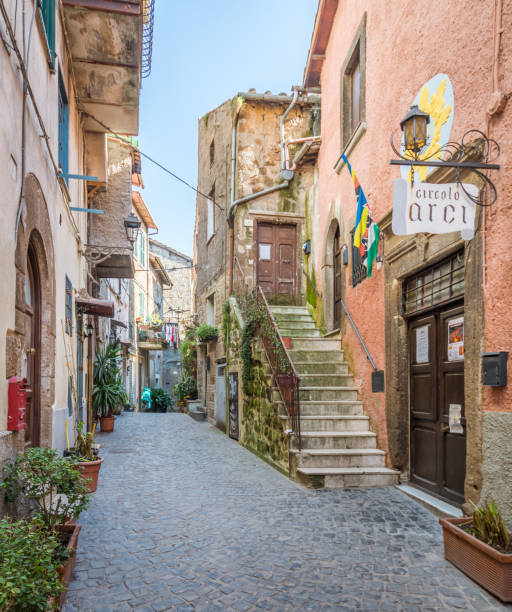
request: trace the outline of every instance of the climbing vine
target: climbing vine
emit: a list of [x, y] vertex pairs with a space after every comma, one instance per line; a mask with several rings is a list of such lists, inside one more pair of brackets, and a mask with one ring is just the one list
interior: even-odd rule
[[253, 294], [250, 294], [241, 298], [241, 305], [244, 316], [244, 325], [242, 331], [240, 346], [240, 355], [242, 362], [242, 387], [245, 393], [248, 393], [249, 384], [251, 380], [253, 363], [252, 352], [252, 340], [258, 332], [267, 348], [273, 352], [281, 373], [288, 373], [290, 370], [290, 364], [277, 332], [265, 309], [264, 305], [255, 298]]

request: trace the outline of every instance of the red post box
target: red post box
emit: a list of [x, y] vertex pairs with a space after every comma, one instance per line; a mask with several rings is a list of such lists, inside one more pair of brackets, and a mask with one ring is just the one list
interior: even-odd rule
[[10, 431], [26, 430], [26, 385], [27, 379], [14, 376], [10, 378], [8, 382], [8, 422], [7, 429]]

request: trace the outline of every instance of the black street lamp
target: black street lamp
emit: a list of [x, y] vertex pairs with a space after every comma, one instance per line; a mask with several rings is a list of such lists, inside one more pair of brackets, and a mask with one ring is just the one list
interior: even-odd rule
[[135, 216], [132, 211], [129, 216], [124, 220], [124, 224], [126, 231], [127, 237], [133, 247], [133, 245], [137, 238], [138, 232], [141, 225], [141, 221]]
[[420, 110], [417, 105], [413, 105], [405, 117], [400, 123], [401, 128], [404, 135], [404, 145], [406, 151], [411, 151], [415, 153], [419, 152], [427, 143], [427, 126], [430, 121], [430, 115]]

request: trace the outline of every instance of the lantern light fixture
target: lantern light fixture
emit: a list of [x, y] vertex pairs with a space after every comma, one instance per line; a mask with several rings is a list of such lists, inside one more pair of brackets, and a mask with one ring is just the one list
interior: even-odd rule
[[138, 232], [141, 226], [141, 222], [136, 216], [132, 211], [124, 221], [124, 225], [126, 230], [127, 237], [132, 246], [134, 244], [137, 238]]
[[415, 153], [419, 152], [427, 143], [428, 134], [427, 133], [427, 126], [430, 122], [430, 115], [420, 110], [418, 105], [413, 105], [402, 121], [400, 122], [400, 126], [404, 135], [404, 146], [406, 151], [411, 151]]

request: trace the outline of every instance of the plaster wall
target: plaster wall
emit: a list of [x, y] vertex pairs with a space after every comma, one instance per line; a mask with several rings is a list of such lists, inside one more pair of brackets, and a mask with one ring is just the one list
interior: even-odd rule
[[[15, 55], [3, 45], [0, 51], [0, 99], [10, 101], [0, 115], [0, 140], [5, 146], [0, 147], [0, 179], [2, 183], [2, 203], [0, 256], [3, 263], [3, 281], [0, 304], [0, 371], [6, 373], [0, 377], [0, 432], [7, 427], [7, 379], [13, 375], [22, 375], [24, 367], [24, 331], [22, 313], [23, 291], [28, 243], [32, 235], [37, 237], [37, 256], [43, 279], [42, 339], [41, 356], [41, 444], [63, 447], [61, 432], [67, 413], [67, 381], [61, 323], [64, 317], [65, 275], [69, 277], [75, 289], [85, 287], [86, 265], [80, 253], [80, 244], [85, 241], [87, 215], [71, 212], [68, 205], [83, 206], [85, 201], [85, 187], [83, 181], [70, 181], [68, 185], [58, 179], [38, 123], [32, 102], [28, 100], [26, 112], [25, 169], [22, 177], [21, 153], [22, 85]], [[28, 72], [31, 87], [49, 139], [51, 153], [58, 164], [58, 73], [50, 70], [47, 62], [44, 37], [36, 19], [32, 33]], [[71, 76], [67, 71], [68, 66], [61, 21], [57, 15], [56, 30], [56, 52], [69, 102], [69, 172], [83, 174], [83, 133], [77, 112]], [[12, 26], [16, 17], [16, 35], [18, 46], [23, 47], [21, 3], [9, 0], [5, 5]], [[22, 447], [15, 441], [21, 434], [6, 435], [0, 456], [0, 464], [9, 452]], [[16, 245], [14, 240], [21, 181], [25, 181], [25, 195]], [[5, 23], [1, 18], [0, 27], [4, 40], [8, 39]], [[25, 26], [27, 38], [31, 14], [28, 10]]]
[[[366, 11], [366, 131], [350, 153], [349, 159], [378, 222], [392, 209], [393, 180], [400, 176], [399, 170], [388, 163], [394, 155], [389, 145], [389, 136], [406, 113], [420, 88], [434, 75], [445, 72], [449, 77], [454, 89], [454, 115], [450, 140], [459, 140], [468, 129], [481, 129], [497, 140], [501, 148], [501, 169], [492, 176], [498, 191], [498, 202], [489, 210], [484, 212], [480, 230], [482, 242], [480, 260], [473, 263], [465, 281], [476, 284], [469, 291], [480, 291], [483, 303], [482, 350], [509, 350], [512, 338], [512, 323], [507, 315], [511, 298], [508, 276], [512, 221], [510, 213], [512, 183], [508, 161], [511, 141], [512, 114], [509, 103], [504, 111], [488, 120], [486, 113], [492, 101], [493, 86], [492, 77], [495, 20], [494, 3], [461, 4], [453, 0], [419, 3], [411, 1], [378, 3], [367, 0], [358, 0], [350, 3], [340, 3], [333, 23], [321, 76], [322, 102], [322, 144], [319, 156], [319, 189], [318, 222], [313, 227], [313, 254], [318, 282], [324, 295], [328, 295], [325, 270], [325, 241], [331, 221], [336, 217], [342, 229], [342, 241], [350, 246], [350, 231], [354, 227], [356, 206], [353, 184], [346, 168], [338, 173], [333, 169], [342, 152], [340, 140], [340, 72], [357, 30]], [[473, 494], [466, 488], [466, 497], [478, 500], [482, 485], [484, 491], [496, 491], [496, 482], [485, 467], [500, 447], [496, 426], [482, 426], [482, 411], [499, 411], [504, 422], [512, 419], [512, 390], [510, 385], [502, 389], [482, 389], [480, 385], [479, 346], [475, 340], [471, 368], [475, 412], [472, 426], [476, 432], [472, 450], [468, 436], [468, 448], [474, 455], [470, 464]], [[399, 368], [400, 354], [391, 356], [398, 362], [386, 363], [385, 294], [387, 236], [384, 245], [384, 266], [355, 288], [351, 287], [350, 264], [344, 271], [343, 293], [348, 307], [378, 367]], [[371, 367], [350, 326], [343, 322], [343, 348], [361, 388], [361, 394], [381, 448], [388, 448], [385, 394], [371, 394]], [[505, 5], [503, 9], [503, 29], [498, 67], [498, 87], [505, 92], [512, 90], [512, 7]], [[501, 483], [512, 499], [510, 466]], [[467, 336], [478, 333], [478, 319], [473, 319]], [[482, 447], [487, 454], [482, 477], [478, 473], [482, 467]], [[441, 251], [427, 246], [427, 258]], [[401, 401], [407, 401], [407, 390]]]

